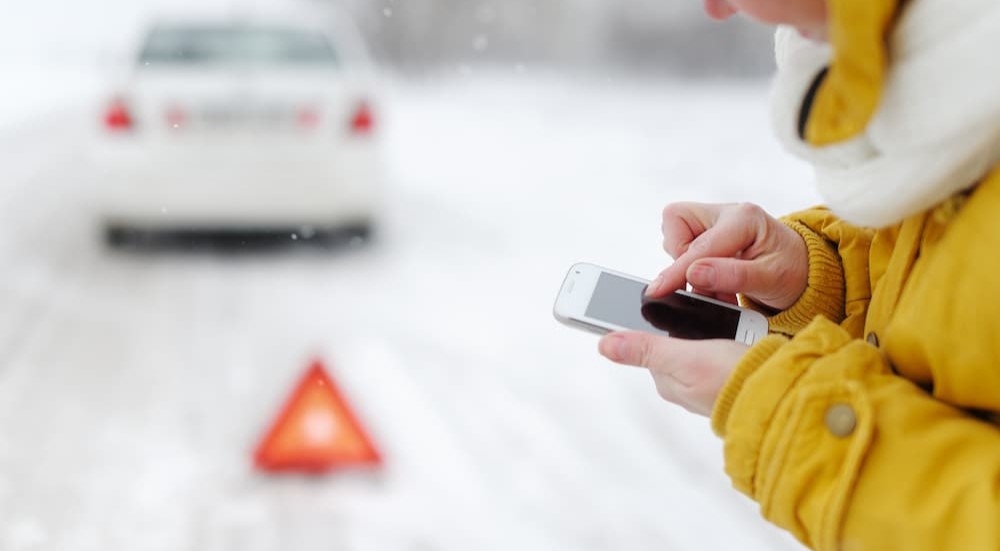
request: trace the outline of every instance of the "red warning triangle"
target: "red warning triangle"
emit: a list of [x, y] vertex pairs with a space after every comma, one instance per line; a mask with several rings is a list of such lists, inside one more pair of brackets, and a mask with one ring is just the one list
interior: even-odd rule
[[300, 382], [255, 452], [255, 463], [258, 468], [268, 471], [292, 471], [321, 472], [339, 466], [376, 465], [381, 463], [380, 456], [341, 393], [319, 361], [315, 361]]

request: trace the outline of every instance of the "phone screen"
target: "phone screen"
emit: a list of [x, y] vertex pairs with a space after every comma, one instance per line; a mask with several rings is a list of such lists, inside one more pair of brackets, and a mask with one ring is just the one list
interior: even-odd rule
[[606, 273], [601, 273], [585, 313], [587, 317], [602, 320], [623, 327], [686, 339], [713, 339], [717, 338], [732, 339], [736, 334], [741, 313], [736, 310], [675, 293], [661, 299], [647, 302], [643, 300], [645, 288], [643, 283]]

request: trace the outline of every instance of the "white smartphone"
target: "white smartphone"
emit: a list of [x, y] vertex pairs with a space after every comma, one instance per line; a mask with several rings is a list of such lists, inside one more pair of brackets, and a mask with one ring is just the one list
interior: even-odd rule
[[638, 330], [687, 339], [731, 339], [751, 345], [768, 334], [767, 319], [760, 313], [724, 302], [684, 291], [679, 291], [661, 299], [646, 300], [644, 293], [649, 281], [587, 263], [578, 263], [570, 269], [559, 292], [553, 311], [556, 318], [565, 324], [600, 334], [623, 330]]

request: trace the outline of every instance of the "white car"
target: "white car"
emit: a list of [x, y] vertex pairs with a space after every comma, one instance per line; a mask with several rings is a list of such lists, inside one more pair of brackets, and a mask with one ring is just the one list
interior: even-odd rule
[[94, 159], [97, 169], [99, 208], [108, 242], [118, 246], [148, 232], [248, 230], [307, 238], [329, 232], [343, 232], [367, 238], [375, 221], [381, 178], [377, 136], [378, 130], [369, 66], [360, 40], [346, 26], [273, 20], [262, 21], [162, 22], [150, 27], [121, 84], [104, 105]]

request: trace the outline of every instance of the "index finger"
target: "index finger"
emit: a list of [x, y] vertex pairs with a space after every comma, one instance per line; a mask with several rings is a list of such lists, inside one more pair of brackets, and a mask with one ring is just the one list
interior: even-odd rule
[[646, 295], [653, 298], [659, 298], [687, 286], [687, 270], [694, 262], [706, 258], [733, 258], [753, 243], [756, 233], [752, 225], [739, 218], [727, 218], [723, 217], [713, 226], [693, 240], [682, 255], [670, 266], [666, 269], [647, 287]]

